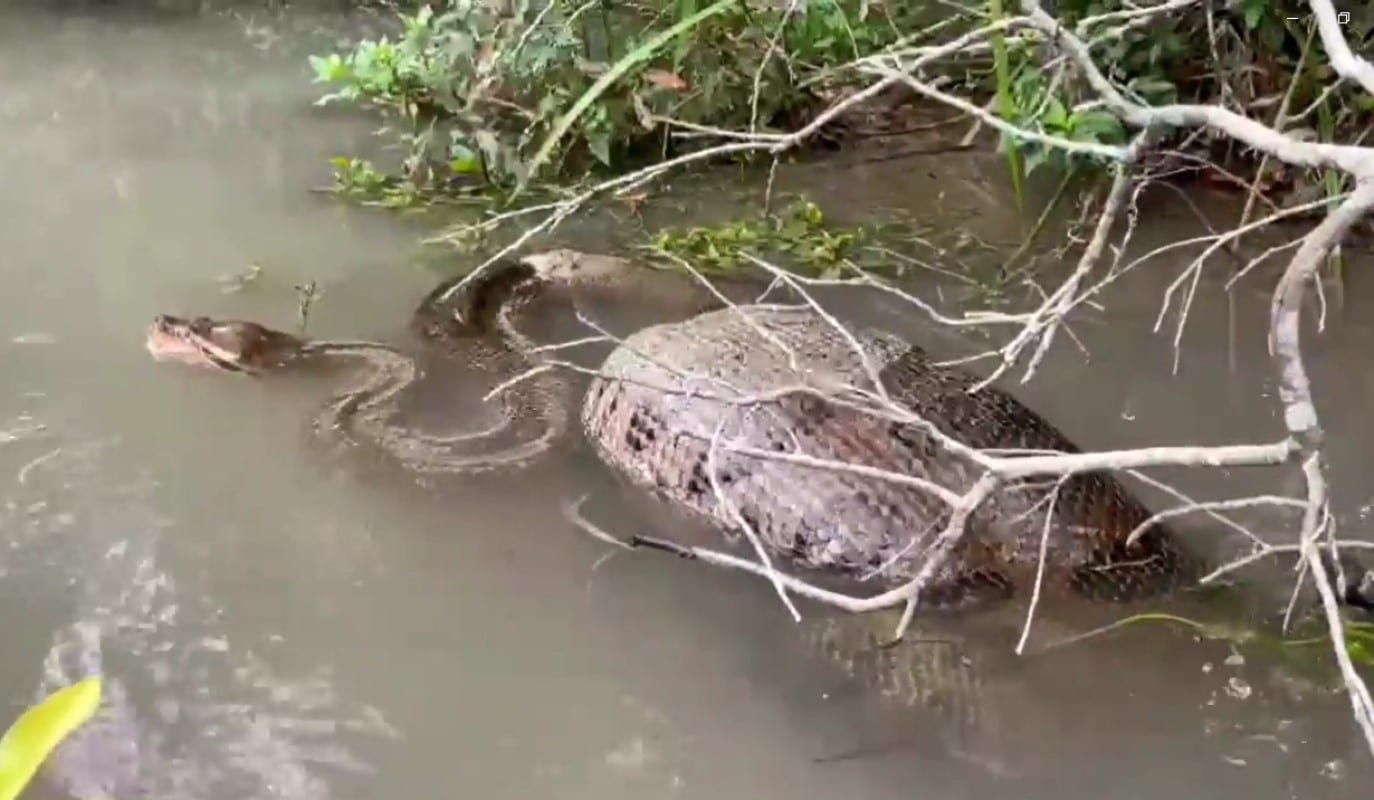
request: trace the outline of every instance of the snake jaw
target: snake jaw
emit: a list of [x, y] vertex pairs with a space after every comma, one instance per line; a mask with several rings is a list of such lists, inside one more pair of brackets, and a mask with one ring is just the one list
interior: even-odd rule
[[602, 281], [619, 276], [623, 276], [631, 265], [629, 260], [616, 256], [586, 253], [566, 248], [561, 248], [522, 256], [517, 262], [532, 269], [535, 277], [549, 283], [562, 284], [573, 284]]
[[176, 362], [192, 366], [254, 376], [259, 375], [265, 369], [279, 366], [301, 351], [305, 343], [294, 336], [250, 322], [238, 320], [218, 321], [204, 316], [189, 318], [160, 314], [155, 317], [146, 334], [146, 347], [155, 360]]
[[196, 366], [226, 368], [224, 360], [203, 346], [205, 328], [210, 322], [204, 318], [188, 319], [159, 313], [147, 330], [145, 346], [154, 359], [161, 362], [173, 361]]

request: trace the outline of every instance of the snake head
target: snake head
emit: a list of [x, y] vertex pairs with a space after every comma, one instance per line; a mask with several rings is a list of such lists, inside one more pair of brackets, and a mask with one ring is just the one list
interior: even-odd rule
[[597, 283], [624, 276], [632, 268], [632, 263], [627, 259], [611, 255], [587, 253], [565, 248], [544, 251], [519, 257], [518, 262], [532, 269], [535, 277], [556, 284]]
[[216, 369], [223, 371], [254, 374], [264, 369], [279, 365], [299, 353], [304, 342], [296, 337], [249, 321], [235, 320], [217, 321], [205, 316], [190, 318], [161, 314], [156, 316], [146, 332], [146, 347], [155, 360]]

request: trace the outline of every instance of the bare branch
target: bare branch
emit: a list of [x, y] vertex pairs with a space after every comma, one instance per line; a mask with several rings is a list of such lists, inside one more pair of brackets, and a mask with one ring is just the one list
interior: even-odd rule
[[1205, 510], [1215, 511], [1230, 510], [1264, 505], [1306, 508], [1306, 502], [1293, 498], [1265, 495], [1224, 501], [1198, 502], [1156, 513], [1133, 529], [1126, 539], [1127, 545], [1132, 545], [1148, 530], [1155, 525], [1167, 519]]
[[1329, 0], [1310, 0], [1310, 4], [1317, 21], [1319, 34], [1332, 66], [1340, 77], [1356, 81], [1370, 94], [1374, 96], [1374, 64], [1352, 52], [1344, 35], [1335, 10]]
[[795, 621], [800, 621], [801, 615], [787, 595], [786, 589], [768, 554], [767, 550], [754, 528], [743, 516], [736, 505], [724, 494], [719, 477], [719, 445], [725, 422], [724, 417], [714, 432], [707, 453], [706, 471], [716, 500], [733, 520], [735, 525], [745, 534], [764, 568], [779, 597], [792, 615]]
[[1055, 517], [1053, 511], [1065, 478], [1061, 478], [1049, 496], [1050, 511], [1046, 516], [1042, 527], [1035, 580], [1022, 631], [1015, 648], [1018, 655], [1023, 654], [1028, 640], [1034, 616], [1039, 604], [1047, 560], [1049, 542]]

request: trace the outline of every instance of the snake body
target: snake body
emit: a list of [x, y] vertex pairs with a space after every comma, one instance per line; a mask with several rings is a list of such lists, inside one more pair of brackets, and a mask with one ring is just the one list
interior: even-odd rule
[[[631, 484], [737, 540], [746, 533], [792, 566], [891, 585], [910, 581], [927, 566], [951, 517], [950, 507], [929, 484], [957, 494], [970, 490], [983, 469], [949, 438], [975, 449], [1080, 452], [1065, 435], [1015, 397], [991, 386], [972, 393], [974, 375], [935, 363], [923, 349], [876, 329], [857, 327], [844, 334], [814, 307], [755, 304], [712, 309], [699, 291], [654, 297], [693, 314], [684, 320], [646, 327], [624, 338], [603, 361], [582, 398], [579, 422], [599, 459]], [[1015, 481], [998, 488], [965, 520], [963, 536], [919, 592], [921, 608], [964, 608], [1027, 593], [1033, 585], [1099, 600], [1129, 600], [1163, 593], [1192, 580], [1202, 567], [1122, 484], [1108, 473], [1088, 472], [1059, 481]], [[304, 341], [248, 323], [189, 323], [211, 366], [252, 372], [305, 360], [360, 359], [365, 365], [356, 382], [340, 391], [316, 420], [319, 429], [371, 440], [414, 471], [468, 473], [530, 463], [560, 441], [568, 431], [568, 386], [555, 370], [537, 371], [516, 390], [498, 394], [500, 420], [489, 430], [446, 436], [421, 433], [395, 420], [401, 394], [423, 377], [416, 361], [395, 347], [374, 342]], [[624, 261], [556, 251], [465, 280], [446, 281], [429, 294], [412, 319], [412, 330], [453, 350], [463, 361], [509, 376], [541, 367], [538, 350], [519, 327], [532, 299], [557, 286], [581, 286], [637, 294]], [[880, 646], [891, 625], [876, 633], [867, 617], [821, 615], [806, 618], [798, 634], [805, 650], [898, 706], [935, 711], [949, 734], [978, 739], [978, 751], [996, 745], [998, 706], [988, 699], [984, 673], [957, 648], [906, 641], [894, 647]], [[901, 420], [873, 412], [872, 398], [883, 395], [907, 413]], [[515, 444], [493, 451], [494, 436], [515, 433]], [[906, 477], [905, 483], [878, 478], [879, 471]]]
[[[917, 576], [950, 515], [950, 507], [927, 488], [875, 479], [872, 471], [885, 470], [965, 492], [982, 472], [968, 456], [944, 445], [935, 430], [974, 447], [1079, 452], [1064, 435], [1014, 397], [993, 387], [969, 394], [973, 375], [934, 363], [923, 350], [877, 330], [861, 329], [848, 338], [810, 307], [755, 305], [710, 312], [681, 323], [648, 327], [630, 336], [606, 359], [588, 391], [580, 419], [599, 456], [630, 482], [736, 536], [752, 531], [769, 550], [801, 566], [898, 583]], [[1077, 474], [1060, 485], [1022, 481], [1001, 488], [968, 518], [964, 538], [929, 582], [920, 602], [949, 607], [1012, 594], [1033, 575], [1045, 533], [1045, 585], [1105, 598], [1128, 599], [1168, 590], [1196, 572], [1166, 526], [1150, 524], [1132, 545], [1126, 537], [1150, 518], [1150, 512], [1109, 474]], [[892, 421], [834, 397], [842, 383], [873, 392], [875, 373], [893, 400], [928, 422], [927, 426]], [[859, 471], [815, 468], [816, 460], [856, 465]]]
[[[741, 536], [799, 566], [892, 586], [921, 578], [921, 604], [958, 608], [1025, 592], [1032, 586], [1108, 600], [1131, 600], [1166, 592], [1194, 579], [1204, 567], [1110, 472], [1083, 472], [1057, 480], [1018, 479], [1000, 484], [971, 512], [950, 502], [987, 478], [978, 451], [1081, 452], [1060, 430], [1008, 393], [992, 386], [971, 392], [977, 378], [956, 367], [937, 364], [919, 347], [872, 327], [843, 328], [814, 305], [730, 304], [692, 279], [666, 280], [623, 259], [554, 249], [436, 286], [412, 317], [412, 330], [447, 345], [467, 364], [526, 379], [496, 396], [499, 420], [486, 430], [436, 436], [397, 421], [401, 394], [423, 377], [417, 362], [394, 346], [373, 342], [307, 341], [251, 323], [158, 318], [149, 334], [149, 347], [157, 356], [254, 373], [306, 360], [361, 359], [366, 365], [356, 382], [339, 392], [319, 416], [316, 428], [350, 440], [369, 439], [414, 472], [468, 473], [527, 465], [564, 439], [569, 427], [569, 386], [520, 327], [533, 301], [564, 288], [608, 292], [693, 313], [684, 320], [648, 326], [619, 341], [590, 382], [579, 409], [582, 432], [599, 458], [628, 482], [737, 539]], [[1374, 589], [1367, 580], [1347, 590], [1346, 601], [1367, 607]], [[877, 399], [901, 413], [874, 413]]]
[[[471, 474], [504, 468], [517, 468], [535, 460], [556, 445], [568, 430], [568, 386], [556, 371], [535, 371], [516, 388], [497, 392], [494, 398], [499, 419], [486, 429], [443, 435], [426, 434], [396, 420], [400, 396], [422, 376], [415, 360], [392, 347], [374, 342], [317, 342], [306, 345], [305, 354], [359, 357], [369, 362], [358, 383], [341, 389], [316, 420], [316, 430], [333, 430], [367, 438], [414, 472]], [[465, 366], [484, 369], [502, 377], [513, 377], [538, 366], [530, 354], [535, 344], [521, 331], [522, 314], [538, 295], [536, 272], [526, 264], [515, 262], [487, 272], [447, 304], [438, 299], [461, 279], [445, 281], [426, 297], [412, 317], [412, 330], [450, 350]], [[512, 440], [508, 445], [493, 446], [500, 436]]]
[[[535, 371], [515, 390], [497, 392], [489, 405], [498, 419], [485, 429], [438, 435], [421, 431], [399, 419], [404, 394], [426, 376], [414, 357], [393, 345], [371, 341], [311, 340], [242, 320], [221, 321], [158, 315], [148, 330], [147, 348], [156, 358], [253, 376], [313, 366], [352, 362], [351, 378], [316, 416], [314, 429], [325, 438], [349, 444], [368, 442], [413, 472], [470, 474], [527, 464], [553, 447], [568, 430], [567, 384], [556, 371]], [[425, 299], [412, 317], [412, 331], [429, 341], [427, 349], [446, 351], [449, 356], [439, 367], [452, 370], [455, 363], [508, 377], [536, 364], [530, 355], [534, 345], [520, 330], [522, 315], [539, 293], [540, 276], [537, 257], [532, 264], [525, 261], [503, 263], [471, 280], [455, 279], [443, 283]], [[461, 282], [463, 291], [451, 291]]]

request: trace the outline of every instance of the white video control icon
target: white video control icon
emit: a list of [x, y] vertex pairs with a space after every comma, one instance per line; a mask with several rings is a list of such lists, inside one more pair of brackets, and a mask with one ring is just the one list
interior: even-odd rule
[[1351, 18], [1350, 12], [1343, 11], [1337, 13], [1337, 17], [1338, 23], [1343, 25], [1349, 23]]

